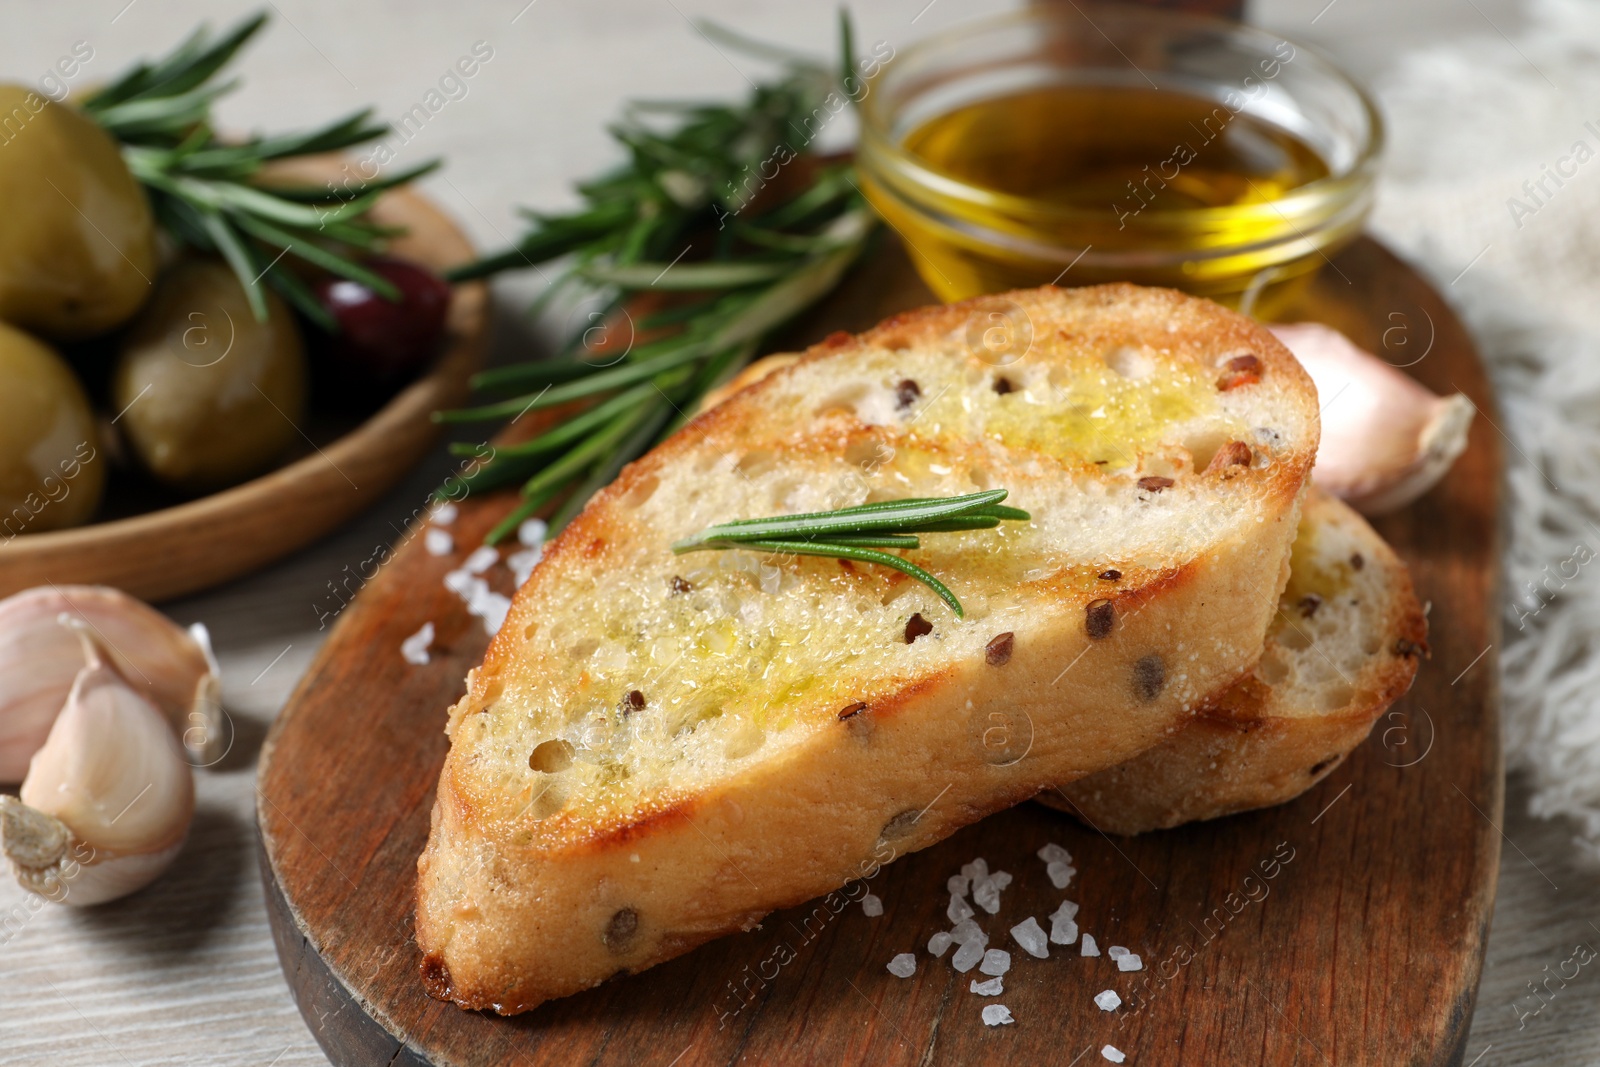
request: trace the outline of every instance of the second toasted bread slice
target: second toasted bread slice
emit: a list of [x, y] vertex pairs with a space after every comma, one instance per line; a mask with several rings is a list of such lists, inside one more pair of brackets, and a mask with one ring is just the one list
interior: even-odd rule
[[1425, 649], [1427, 623], [1404, 564], [1362, 517], [1340, 501], [1314, 489], [1307, 498], [1292, 555], [1291, 574], [1257, 667], [1171, 738], [1129, 761], [1038, 795], [1040, 801], [1076, 814], [1098, 829], [1129, 835], [1282, 803], [1309, 789], [1366, 738], [1381, 714], [1410, 687]]
[[[441, 775], [429, 843], [419, 862], [417, 933], [428, 990], [463, 1006], [512, 1013], [661, 961], [838, 886], [1048, 786], [1118, 764], [1155, 745], [1255, 663], [1281, 591], [1318, 430], [1315, 390], [1299, 365], [1263, 328], [1214, 304], [1167, 291], [1111, 287], [1030, 291], [902, 315], [859, 337], [838, 336], [707, 412], [621, 474], [549, 547], [450, 716], [451, 750]], [[967, 608], [961, 619], [923, 586], [883, 567], [734, 551], [675, 557], [671, 544], [717, 522], [896, 498], [946, 496], [997, 485], [1033, 519], [995, 529], [930, 536], [908, 557], [949, 583]], [[1030, 747], [994, 746], [995, 720], [1032, 723]]]

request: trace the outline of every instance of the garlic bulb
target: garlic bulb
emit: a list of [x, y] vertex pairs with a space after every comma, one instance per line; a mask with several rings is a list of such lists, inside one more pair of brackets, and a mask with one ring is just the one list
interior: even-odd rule
[[1437, 396], [1398, 369], [1362, 349], [1338, 331], [1316, 322], [1268, 327], [1300, 361], [1314, 381], [1323, 407], [1321, 441], [1312, 475], [1313, 482], [1369, 515], [1383, 514], [1412, 502], [1439, 481], [1465, 448], [1475, 408], [1465, 395]]
[[89, 905], [121, 897], [148, 884], [167, 867], [184, 844], [194, 811], [193, 774], [167, 719], [111, 666], [85, 625], [72, 626], [86, 659], [43, 747], [34, 754], [19, 799], [0, 797], [0, 827], [5, 851], [21, 885], [50, 899], [75, 905]]
[[29, 758], [45, 741], [83, 662], [78, 639], [57, 621], [64, 614], [84, 622], [100, 642], [109, 660], [131, 685], [162, 711], [196, 763], [215, 763], [222, 739], [219, 678], [204, 625], [197, 624], [186, 632], [155, 609], [113, 588], [97, 586], [48, 586], [27, 590], [0, 601], [0, 782], [18, 782], [27, 772]]

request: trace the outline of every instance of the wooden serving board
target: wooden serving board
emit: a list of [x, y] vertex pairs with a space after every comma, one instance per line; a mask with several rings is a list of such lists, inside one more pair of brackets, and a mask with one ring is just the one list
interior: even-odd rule
[[[770, 916], [757, 931], [718, 940], [670, 963], [512, 1018], [465, 1012], [423, 994], [412, 932], [413, 882], [445, 747], [444, 714], [487, 644], [482, 627], [440, 583], [460, 557], [435, 558], [408, 542], [347, 610], [266, 741], [258, 780], [262, 867], [281, 964], [310, 1027], [335, 1064], [835, 1064], [1101, 1064], [1101, 1046], [1119, 1047], [1132, 1065], [1458, 1064], [1471, 1017], [1494, 896], [1503, 792], [1497, 709], [1499, 444], [1487, 382], [1462, 325], [1417, 274], [1368, 239], [1344, 251], [1307, 290], [1301, 316], [1329, 322], [1441, 392], [1463, 391], [1481, 407], [1468, 450], [1440, 488], [1378, 527], [1410, 563], [1420, 596], [1432, 602], [1432, 653], [1413, 689], [1344, 765], [1304, 797], [1278, 808], [1130, 839], [1106, 837], [1040, 805], [1022, 804], [883, 869], [867, 887], [884, 902], [881, 918], [822, 901]], [[1103, 946], [1126, 945], [1143, 958], [1145, 971], [1120, 974], [1109, 958], [1082, 959], [1074, 947], [1037, 962], [1018, 952], [998, 1000], [969, 993], [971, 979], [925, 953], [928, 936], [947, 927], [945, 879], [976, 856], [1013, 874], [990, 944], [1026, 915], [1045, 916], [1060, 902], [1034, 852], [1050, 840], [1069, 848], [1080, 872], [1066, 895], [1081, 904], [1079, 924]], [[807, 332], [859, 327], [930, 299], [892, 243], [855, 273]], [[456, 543], [469, 547], [509, 505], [499, 498], [463, 507]], [[412, 668], [400, 658], [401, 641], [431, 619], [439, 632], [432, 664]], [[917, 952], [917, 975], [904, 981], [884, 969], [893, 955]], [[1015, 1025], [987, 1028], [979, 1011], [995, 1001], [1010, 1008]], [[1098, 1010], [1091, 998], [1110, 987], [1126, 1001], [1114, 1014]]]

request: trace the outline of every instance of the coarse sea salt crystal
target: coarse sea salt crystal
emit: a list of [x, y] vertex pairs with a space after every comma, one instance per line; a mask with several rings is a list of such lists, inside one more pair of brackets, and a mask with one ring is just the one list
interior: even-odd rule
[[985, 996], [995, 996], [1003, 994], [1003, 978], [997, 977], [984, 981], [972, 980], [969, 988], [972, 993]]
[[888, 964], [887, 968], [890, 973], [901, 978], [909, 978], [915, 973], [916, 963], [914, 954], [910, 953], [897, 954]]
[[936, 958], [940, 958], [949, 948], [953, 942], [952, 935], [946, 931], [940, 931], [931, 936], [928, 945], [928, 951]]
[[1046, 870], [1047, 875], [1053, 886], [1058, 889], [1065, 889], [1070, 883], [1076, 872], [1075, 868], [1063, 862], [1056, 861], [1048, 864]]
[[989, 1005], [984, 1007], [981, 1014], [983, 1022], [990, 1027], [1014, 1023], [1014, 1019], [1008, 1009], [1003, 1005]]
[[402, 655], [407, 662], [416, 665], [426, 665], [430, 660], [429, 649], [433, 642], [435, 634], [434, 627], [431, 621], [426, 623], [414, 634], [404, 640], [400, 646]]
[[883, 905], [881, 899], [875, 895], [868, 893], [862, 899], [862, 904], [863, 912], [869, 917], [877, 917], [883, 914]]
[[476, 577], [464, 570], [458, 569], [445, 573], [443, 580], [444, 586], [463, 600], [470, 603], [475, 597], [478, 591], [488, 591], [488, 583], [483, 579]]
[[1037, 958], [1043, 959], [1048, 957], [1048, 940], [1045, 933], [1034, 917], [1029, 917], [1023, 922], [1011, 928], [1010, 933], [1013, 939], [1029, 954]]
[[544, 520], [536, 518], [530, 518], [520, 524], [518, 530], [518, 540], [525, 547], [535, 547], [540, 546], [545, 542], [548, 532], [548, 526]]
[[947, 880], [947, 890], [953, 896], [964, 896], [969, 890], [970, 878], [959, 874], [950, 876]]
[[975, 913], [972, 908], [962, 896], [953, 895], [947, 908], [947, 916], [952, 923], [960, 923], [973, 917]]
[[519, 587], [526, 583], [537, 564], [541, 561], [543, 552], [542, 547], [536, 547], [511, 554], [506, 560], [507, 566], [512, 570], [515, 584]]
[[1101, 1054], [1104, 1059], [1114, 1063], [1121, 1063], [1125, 1061], [1126, 1055], [1112, 1045], [1106, 1045], [1101, 1050]]
[[1116, 960], [1130, 953], [1126, 947], [1118, 945], [1112, 945], [1106, 949], [1106, 954], [1110, 959]]
[[970, 970], [983, 959], [985, 952], [983, 942], [976, 940], [971, 940], [961, 944], [952, 957], [952, 966], [960, 973], [964, 973]]
[[1072, 857], [1066, 849], [1054, 843], [1048, 843], [1039, 849], [1036, 854], [1046, 864], [1057, 862], [1068, 864], [1072, 863]]
[[950, 932], [953, 941], [957, 944], [965, 944], [974, 941], [987, 946], [987, 935], [972, 918], [967, 918], [956, 924]]
[[512, 605], [511, 600], [503, 595], [492, 592], [486, 592], [469, 604], [469, 611], [482, 619], [486, 632], [493, 637], [503, 625]]
[[962, 866], [960, 874], [973, 882], [988, 876], [988, 868], [986, 862], [983, 858], [978, 858]]
[[1051, 923], [1050, 942], [1059, 945], [1071, 945], [1078, 939], [1079, 931], [1075, 918], [1080, 906], [1070, 901], [1064, 901], [1049, 917]]
[[1097, 957], [1101, 954], [1092, 935], [1086, 933], [1082, 934], [1081, 955], [1085, 957]]
[[1058, 907], [1056, 911], [1049, 916], [1052, 920], [1060, 919], [1065, 920], [1074, 920], [1081, 907], [1075, 902], [1068, 900], [1064, 900]]
[[986, 912], [991, 915], [997, 913], [1000, 907], [1000, 889], [990, 880], [986, 879], [976, 885], [973, 891], [973, 901]]
[[1011, 958], [1008, 952], [998, 949], [989, 949], [984, 952], [981, 964], [979, 968], [981, 973], [993, 976], [999, 976], [1007, 973], [1011, 965]]
[[454, 550], [454, 541], [450, 533], [444, 530], [431, 527], [425, 531], [424, 538], [425, 549], [432, 556], [445, 556]]
[[434, 524], [441, 526], [450, 526], [456, 521], [460, 509], [453, 503], [445, 502], [436, 505], [429, 513], [429, 520]]
[[1113, 989], [1106, 989], [1094, 997], [1095, 1004], [1101, 1009], [1108, 1012], [1116, 1010], [1122, 1003], [1120, 996]]
[[482, 545], [473, 551], [463, 563], [463, 568], [470, 574], [479, 575], [485, 572], [501, 559], [498, 550], [492, 546]]
[[1138, 971], [1142, 970], [1142, 959], [1137, 955], [1132, 953], [1128, 953], [1116, 959], [1118, 970], [1122, 972]]

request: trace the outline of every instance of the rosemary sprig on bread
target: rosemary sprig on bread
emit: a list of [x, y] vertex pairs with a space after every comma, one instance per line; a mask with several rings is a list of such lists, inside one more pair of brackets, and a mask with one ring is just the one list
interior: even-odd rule
[[780, 554], [820, 556], [870, 563], [892, 568], [928, 586], [962, 618], [964, 611], [955, 594], [936, 577], [914, 563], [884, 550], [920, 548], [919, 534], [991, 529], [1003, 521], [1026, 521], [1032, 517], [1026, 511], [1000, 504], [1009, 494], [1004, 488], [951, 497], [887, 500], [821, 512], [740, 520], [715, 525], [671, 545], [674, 554], [717, 549], [742, 549]]

